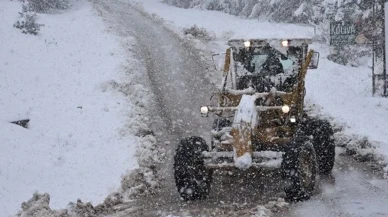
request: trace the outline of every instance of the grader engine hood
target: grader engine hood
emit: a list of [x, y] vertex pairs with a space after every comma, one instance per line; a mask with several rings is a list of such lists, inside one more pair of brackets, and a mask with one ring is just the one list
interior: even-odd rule
[[251, 95], [243, 95], [237, 108], [233, 122], [231, 134], [234, 140], [233, 146], [234, 152], [234, 156], [235, 166], [240, 169], [247, 169], [251, 166], [252, 162], [252, 134], [258, 123], [258, 118], [259, 116], [255, 104], [256, 97]]

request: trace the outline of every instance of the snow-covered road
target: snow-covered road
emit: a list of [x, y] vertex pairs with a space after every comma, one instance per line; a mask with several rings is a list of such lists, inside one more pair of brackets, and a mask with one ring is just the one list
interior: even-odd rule
[[[357, 162], [347, 156], [337, 156], [332, 178], [322, 177], [320, 185], [316, 195], [308, 201], [292, 205], [289, 211], [279, 213], [274, 216], [278, 217], [307, 217], [311, 216], [318, 217], [367, 217], [388, 216], [388, 182], [372, 172], [364, 163]], [[337, 153], [341, 153], [341, 149], [337, 149]]]
[[[179, 138], [192, 135], [197, 135], [207, 138], [211, 120], [201, 118], [198, 109], [201, 104], [208, 102], [210, 90], [214, 88], [206, 78], [206, 71], [197, 51], [172, 32], [164, 28], [162, 24], [156, 22], [147, 14], [134, 8], [129, 4], [114, 0], [104, 0], [94, 2], [111, 27], [123, 37], [135, 37], [137, 41], [135, 52], [146, 66], [148, 79], [155, 96], [155, 105], [152, 109], [155, 121], [152, 127], [156, 134], [160, 144], [167, 143], [168, 157], [164, 170], [159, 172], [165, 176], [162, 189], [153, 196], [140, 198], [137, 204], [141, 211], [132, 212], [133, 209], [118, 213], [114, 216], [166, 216], [170, 214], [182, 216], [250, 216], [249, 209], [283, 195], [281, 186], [276, 180], [280, 178], [278, 172], [259, 172], [250, 174], [218, 175], [212, 187], [211, 194], [207, 200], [188, 203], [182, 202], [176, 192], [172, 175], [172, 158], [175, 147]], [[316, 194], [311, 200], [291, 205], [290, 211], [280, 212], [275, 216], [388, 216], [388, 208], [384, 205], [388, 203], [388, 183], [363, 165], [346, 156], [337, 156], [333, 178], [323, 177]]]

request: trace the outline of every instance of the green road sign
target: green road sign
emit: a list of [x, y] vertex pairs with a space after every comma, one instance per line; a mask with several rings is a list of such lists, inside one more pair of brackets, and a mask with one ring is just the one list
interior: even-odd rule
[[361, 44], [365, 43], [366, 39], [358, 34], [357, 28], [355, 23], [353, 22], [336, 21], [332, 21], [330, 24], [330, 44], [333, 45], [357, 44]]

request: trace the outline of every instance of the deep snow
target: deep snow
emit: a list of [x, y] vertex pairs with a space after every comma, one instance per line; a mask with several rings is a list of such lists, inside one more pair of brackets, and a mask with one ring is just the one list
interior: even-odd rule
[[[135, 152], [137, 139], [129, 134], [125, 128], [132, 105], [124, 95], [112, 89], [111, 81], [125, 79], [122, 64], [126, 59], [126, 54], [117, 37], [105, 32], [104, 24], [93, 9], [91, 4], [83, 1], [76, 3], [72, 9], [59, 14], [39, 15], [37, 22], [45, 25], [38, 36], [22, 34], [19, 29], [13, 28], [13, 24], [19, 19], [20, 3], [16, 1], [0, 0], [0, 130], [0, 216], [7, 216], [19, 210], [21, 202], [30, 198], [35, 191], [50, 193], [52, 208], [65, 208], [70, 201], [76, 201], [78, 197], [84, 201], [90, 201], [94, 204], [102, 202], [105, 197], [120, 186], [121, 176], [128, 170], [137, 167]], [[27, 118], [31, 119], [28, 130], [8, 122]]]
[[[349, 136], [368, 140], [371, 146], [359, 151], [362, 156], [370, 153], [380, 158], [382, 165], [387, 165], [388, 161], [388, 135], [387, 131], [388, 125], [387, 119], [388, 105], [388, 101], [380, 96], [372, 97], [372, 85], [371, 70], [368, 66], [354, 67], [350, 67], [337, 64], [329, 61], [326, 57], [329, 52], [326, 46], [318, 45], [313, 47], [320, 51], [322, 55], [319, 69], [309, 72], [306, 82], [307, 92], [306, 98], [310, 105], [317, 107], [322, 115], [332, 118], [335, 122], [343, 127], [343, 133]], [[384, 169], [387, 171], [388, 167]]]

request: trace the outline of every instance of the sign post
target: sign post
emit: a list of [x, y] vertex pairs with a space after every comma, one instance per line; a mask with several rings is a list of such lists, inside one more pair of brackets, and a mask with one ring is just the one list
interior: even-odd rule
[[383, 80], [384, 84], [383, 96], [386, 97], [388, 96], [387, 93], [387, 76], [386, 65], [387, 67], [386, 60], [387, 57], [386, 52], [387, 54], [386, 39], [387, 35], [386, 30], [387, 30], [386, 25], [387, 24], [385, 18], [386, 20], [386, 11], [387, 5], [386, 0], [381, 0], [382, 10], [383, 23], [382, 28], [383, 28], [382, 35], [383, 33], [382, 47], [384, 48], [383, 53]]
[[375, 0], [373, 6], [373, 27], [374, 25], [373, 32], [373, 63], [372, 68], [373, 72], [372, 75], [373, 95], [378, 93], [384, 97], [388, 97], [388, 93], [387, 91], [388, 87], [387, 82], [388, 82], [387, 71], [386, 66], [387, 68], [386, 60], [387, 62], [387, 52], [388, 50], [386, 40], [387, 32], [386, 34], [387, 28], [387, 23], [385, 22], [387, 5], [386, 0]]

